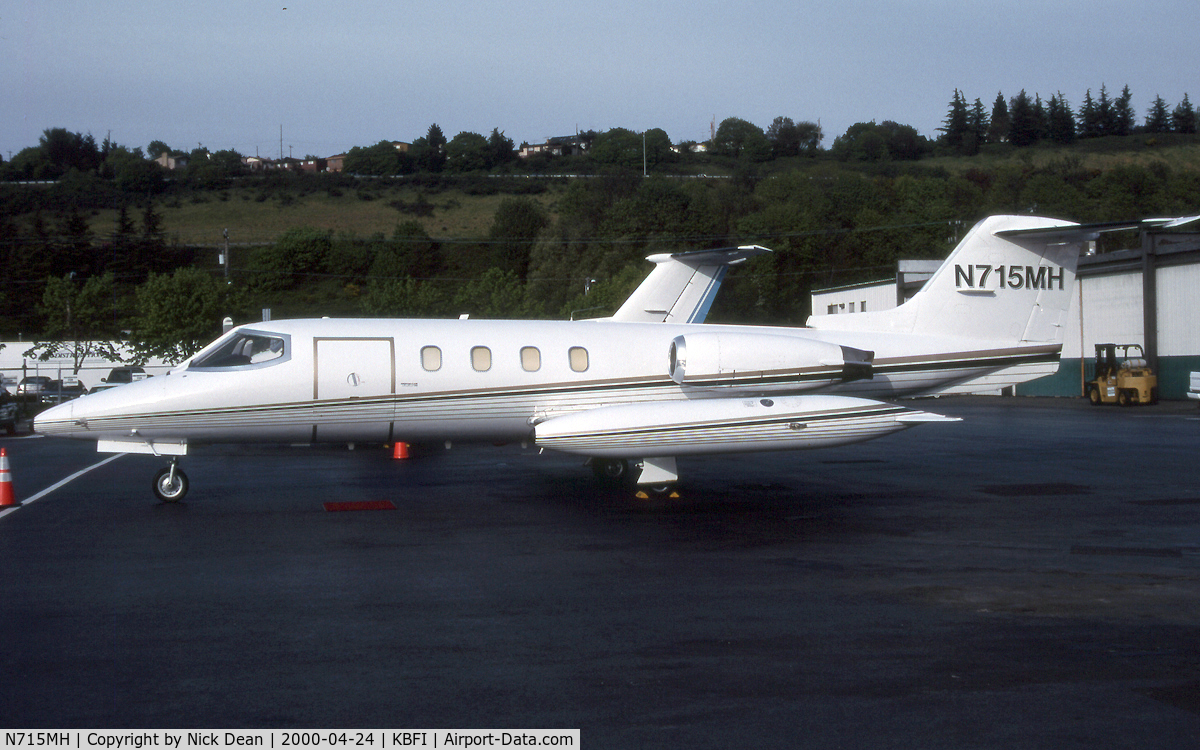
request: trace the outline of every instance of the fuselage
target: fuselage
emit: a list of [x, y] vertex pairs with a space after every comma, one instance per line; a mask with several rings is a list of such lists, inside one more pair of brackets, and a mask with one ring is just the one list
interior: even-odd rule
[[[651, 402], [820, 392], [873, 397], [889, 397], [927, 392], [1013, 366], [1057, 366], [1058, 345], [1022, 346], [945, 337], [791, 328], [611, 322], [362, 319], [309, 319], [245, 325], [231, 331], [170, 373], [68, 402], [39, 414], [34, 427], [39, 433], [96, 440], [191, 443], [236, 442], [339, 442], [453, 440], [520, 441], [530, 437], [536, 424], [553, 417], [605, 406]], [[721, 370], [673, 380], [673, 345], [690, 337], [693, 362], [697, 347], [721, 347]], [[824, 355], [847, 345], [875, 353], [871, 378], [846, 379], [843, 364]], [[782, 345], [802, 352], [769, 368], [738, 368], [739, 359], [762, 362], [764, 351]]]

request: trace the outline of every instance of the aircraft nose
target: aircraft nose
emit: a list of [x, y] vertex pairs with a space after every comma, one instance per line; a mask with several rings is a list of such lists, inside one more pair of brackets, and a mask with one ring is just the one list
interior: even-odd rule
[[70, 435], [86, 430], [86, 423], [81, 424], [75, 414], [76, 402], [72, 400], [52, 407], [36, 415], [32, 424], [33, 431], [40, 434], [49, 435]]

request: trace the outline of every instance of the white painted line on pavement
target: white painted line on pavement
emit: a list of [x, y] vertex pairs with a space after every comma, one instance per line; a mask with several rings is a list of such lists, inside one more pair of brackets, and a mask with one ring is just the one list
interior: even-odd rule
[[127, 453], [119, 453], [78, 471], [26, 499], [20, 504], [0, 511], [0, 519], [23, 506], [34, 502], [50, 494], [73, 481], [98, 468], [129, 454]]

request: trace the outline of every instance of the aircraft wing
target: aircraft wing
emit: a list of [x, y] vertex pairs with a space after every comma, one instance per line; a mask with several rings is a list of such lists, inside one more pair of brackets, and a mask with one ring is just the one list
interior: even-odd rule
[[739, 264], [755, 256], [771, 251], [755, 244], [733, 248], [666, 254], [651, 255], [646, 259], [656, 264], [650, 274], [609, 320], [625, 322], [703, 323], [722, 281], [730, 266]]
[[631, 458], [649, 456], [685, 456], [830, 447], [863, 441], [925, 423], [960, 420], [897, 405], [862, 398], [831, 395], [769, 397], [765, 398], [712, 398], [605, 406], [550, 418], [535, 425], [535, 442], [539, 447], [594, 457]]

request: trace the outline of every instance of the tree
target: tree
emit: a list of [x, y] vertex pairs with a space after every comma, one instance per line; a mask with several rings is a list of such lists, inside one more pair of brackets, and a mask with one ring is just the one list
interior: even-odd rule
[[1089, 88], [1085, 95], [1085, 100], [1079, 111], [1079, 135], [1083, 138], [1094, 138], [1103, 135], [1103, 128], [1098, 109]]
[[133, 351], [132, 362], [143, 363], [155, 357], [174, 363], [191, 356], [220, 334], [222, 315], [221, 284], [209, 274], [199, 269], [187, 267], [178, 269], [170, 275], [153, 274], [136, 290], [137, 314], [131, 333], [130, 346]]
[[1023, 89], [1010, 103], [1010, 127], [1008, 141], [1017, 146], [1028, 146], [1037, 142], [1042, 126], [1034, 106]]
[[1113, 106], [1113, 124], [1112, 135], [1127, 136], [1133, 132], [1135, 121], [1135, 115], [1132, 105], [1132, 94], [1127, 84], [1123, 89], [1121, 95], [1115, 102]]
[[482, 171], [490, 168], [491, 156], [488, 139], [477, 133], [464, 131], [455, 136], [446, 146], [446, 167], [449, 171], [456, 172]]
[[941, 130], [943, 134], [941, 138], [942, 142], [956, 153], [964, 153], [964, 142], [970, 129], [968, 119], [968, 110], [966, 102], [960, 91], [955, 88], [950, 107]]
[[456, 309], [470, 313], [471, 317], [486, 318], [508, 318], [519, 317], [524, 310], [525, 298], [524, 288], [521, 281], [513, 272], [493, 267], [487, 270], [482, 276], [463, 285], [455, 295], [453, 302]]
[[439, 248], [427, 232], [421, 223], [415, 220], [410, 220], [397, 225], [390, 241], [379, 247], [369, 269], [369, 275], [372, 280], [393, 280], [411, 276], [423, 281], [434, 276], [442, 270], [443, 264]]
[[446, 152], [447, 141], [440, 127], [435, 123], [430, 126], [424, 139], [419, 139], [413, 144], [416, 164], [420, 170], [435, 173], [441, 172], [445, 166], [447, 157]]
[[993, 103], [987, 137], [988, 143], [1000, 143], [1007, 140], [1010, 124], [1007, 101], [1001, 91]]
[[549, 220], [541, 204], [528, 197], [505, 198], [496, 211], [489, 235], [491, 246], [492, 267], [514, 274], [522, 283], [526, 279], [532, 245], [544, 228], [549, 225]]
[[1197, 114], [1190, 102], [1188, 95], [1185, 93], [1184, 98], [1172, 113], [1172, 130], [1177, 133], [1186, 134], [1195, 134], [1197, 131]]
[[649, 169], [677, 160], [678, 154], [673, 150], [671, 142], [666, 131], [660, 128], [653, 128], [643, 132], [643, 154], [646, 166]]
[[815, 157], [822, 137], [820, 126], [810, 122], [795, 123], [788, 117], [776, 117], [765, 133], [774, 158], [805, 155]]
[[863, 161], [916, 160], [930, 151], [930, 142], [919, 135], [915, 128], [890, 121], [880, 123], [857, 123], [851, 126], [844, 135], [837, 138], [831, 150], [836, 157], [845, 161]]
[[81, 284], [72, 273], [47, 279], [41, 307], [45, 340], [36, 342], [24, 355], [46, 361], [53, 357], [68, 357], [72, 358], [73, 374], [77, 375], [85, 357], [98, 356], [121, 361], [111, 342], [116, 327], [113, 311], [113, 277], [111, 273], [89, 278]]
[[489, 168], [503, 167], [513, 162], [518, 158], [512, 139], [505, 137], [504, 132], [494, 128], [488, 139]]
[[1047, 114], [1047, 135], [1051, 141], [1061, 144], [1068, 144], [1074, 142], [1076, 135], [1076, 130], [1074, 116], [1069, 104], [1060, 91], [1056, 96], [1052, 96], [1049, 102]]
[[737, 118], [726, 118], [718, 127], [710, 149], [714, 154], [738, 158], [753, 162], [762, 162], [770, 158], [771, 146], [762, 129], [747, 121]]
[[332, 245], [332, 232], [309, 227], [299, 227], [286, 231], [273, 245], [256, 248], [251, 255], [251, 267], [259, 274], [254, 281], [260, 286], [267, 289], [291, 288], [302, 276], [323, 271]]
[[1112, 135], [1116, 128], [1116, 119], [1113, 104], [1107, 93], [1106, 86], [1102, 84], [1099, 97], [1096, 103], [1096, 115], [1099, 128], [1099, 134], [1103, 136]]
[[170, 154], [176, 153], [166, 143], [159, 140], [153, 140], [148, 144], [147, 149], [148, 158], [152, 160], [157, 159], [165, 153]]
[[93, 137], [89, 134], [85, 136], [77, 133], [72, 133], [63, 128], [46, 129], [39, 141], [39, 145], [57, 177], [73, 169], [83, 172], [88, 172], [98, 169], [103, 160]]
[[845, 134], [836, 138], [831, 150], [836, 157], [844, 161], [886, 161], [889, 157], [886, 139], [875, 122], [868, 123], [857, 123], [849, 127]]
[[986, 109], [981, 100], [976, 98], [971, 109], [968, 114], [968, 137], [974, 139], [974, 143], [971, 149], [971, 153], [977, 153], [980, 145], [987, 141], [990, 119]]
[[614, 128], [597, 134], [590, 152], [590, 157], [596, 164], [634, 171], [641, 172], [643, 163], [643, 141], [641, 135], [625, 128]]
[[371, 147], [354, 147], [348, 152], [344, 161], [344, 171], [350, 174], [362, 175], [387, 176], [404, 173], [401, 154], [392, 142], [384, 140]]
[[1156, 96], [1147, 114], [1145, 122], [1145, 132], [1158, 134], [1170, 132], [1172, 128], [1171, 114], [1166, 103], [1161, 96]]

